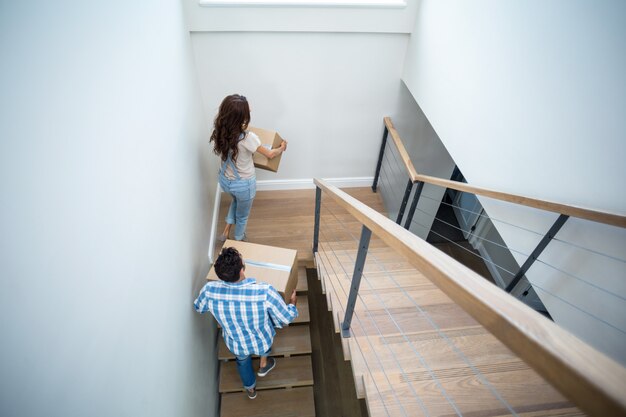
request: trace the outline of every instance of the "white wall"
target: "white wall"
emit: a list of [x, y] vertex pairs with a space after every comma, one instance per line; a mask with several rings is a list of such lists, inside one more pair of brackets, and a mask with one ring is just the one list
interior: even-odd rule
[[[624, 213], [626, 208], [626, 195], [623, 191], [623, 181], [626, 176], [626, 55], [624, 47], [626, 36], [626, 3], [619, 1], [503, 1], [422, 0], [415, 27], [408, 47], [403, 79], [470, 184], [556, 201]], [[623, 263], [593, 256], [588, 252], [559, 244], [550, 246], [541, 260], [587, 280], [591, 285], [553, 270], [534, 266], [527, 275], [533, 284], [561, 297], [557, 298], [537, 290], [556, 322], [626, 364], [626, 274]], [[623, 259], [626, 252], [626, 232], [573, 220], [559, 233], [560, 237]], [[517, 210], [481, 197], [481, 202], [490, 216], [545, 233], [557, 216], [530, 210]], [[540, 239], [539, 235], [509, 229], [495, 222], [508, 247], [528, 254]], [[513, 253], [521, 265], [525, 256]], [[601, 285], [613, 295], [598, 289], [594, 285]]]
[[207, 148], [208, 131], [195, 78], [190, 42], [183, 20], [181, 3], [175, 0], [164, 2], [3, 2], [0, 8], [0, 90], [2, 94], [0, 110], [0, 314], [0, 416], [196, 416], [217, 414], [214, 328], [192, 309], [192, 302], [208, 268], [206, 256], [216, 168]]
[[321, 177], [373, 177], [383, 126], [383, 117], [391, 113], [397, 104], [400, 87], [400, 77], [408, 36], [399, 34], [313, 33], [225, 33], [192, 33], [192, 38], [207, 120], [213, 120], [222, 99], [228, 94], [240, 93], [246, 96], [251, 104], [252, 118], [251, 125], [277, 130], [289, 143], [287, 153], [283, 156], [278, 174], [257, 170], [258, 180], [282, 180]]

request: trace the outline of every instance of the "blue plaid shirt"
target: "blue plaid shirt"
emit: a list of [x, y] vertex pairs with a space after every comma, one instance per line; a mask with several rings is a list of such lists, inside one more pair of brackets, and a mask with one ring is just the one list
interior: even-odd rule
[[291, 304], [287, 305], [277, 291], [271, 285], [264, 283], [257, 283], [254, 278], [247, 278], [242, 281], [233, 283], [221, 281], [211, 281], [203, 287], [194, 303], [195, 310], [201, 313], [210, 311], [222, 328], [223, 337], [227, 347], [234, 354], [238, 356], [246, 356], [251, 354], [262, 355], [269, 351], [276, 333], [274, 327], [281, 328], [291, 322], [299, 315], [295, 306]]

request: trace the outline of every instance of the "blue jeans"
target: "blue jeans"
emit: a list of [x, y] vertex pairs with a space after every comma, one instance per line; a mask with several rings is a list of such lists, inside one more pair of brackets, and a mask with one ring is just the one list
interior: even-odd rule
[[249, 215], [256, 192], [256, 178], [244, 179], [228, 179], [220, 174], [220, 184], [223, 190], [231, 195], [232, 201], [226, 219], [226, 224], [235, 224], [235, 239], [241, 241], [244, 237], [247, 223]]
[[250, 389], [255, 388], [256, 384], [256, 376], [252, 366], [252, 355], [240, 357], [237, 355], [236, 360], [237, 370], [242, 382], [245, 389]]
[[[252, 355], [248, 355], [246, 356], [236, 356], [236, 363], [238, 372], [242, 382], [245, 389], [250, 389], [255, 388], [256, 384], [256, 375], [253, 369], [252, 364]], [[269, 351], [268, 350], [263, 356], [269, 356]]]

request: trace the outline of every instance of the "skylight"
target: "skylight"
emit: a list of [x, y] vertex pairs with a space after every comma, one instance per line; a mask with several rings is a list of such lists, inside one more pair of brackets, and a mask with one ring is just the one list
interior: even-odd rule
[[406, 0], [198, 0], [198, 5], [206, 7], [344, 7], [367, 8], [402, 8], [406, 7]]

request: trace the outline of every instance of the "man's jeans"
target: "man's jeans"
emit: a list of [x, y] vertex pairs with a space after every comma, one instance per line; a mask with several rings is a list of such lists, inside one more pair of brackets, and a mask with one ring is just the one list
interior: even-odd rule
[[256, 377], [252, 365], [252, 355], [247, 355], [249, 356], [236, 357], [237, 369], [243, 384], [244, 388], [248, 390], [256, 387]]
[[[242, 382], [245, 389], [249, 390], [256, 387], [256, 375], [253, 369], [252, 364], [252, 355], [247, 356], [236, 356], [236, 363], [238, 372]], [[270, 354], [270, 349], [262, 356], [266, 357]]]

